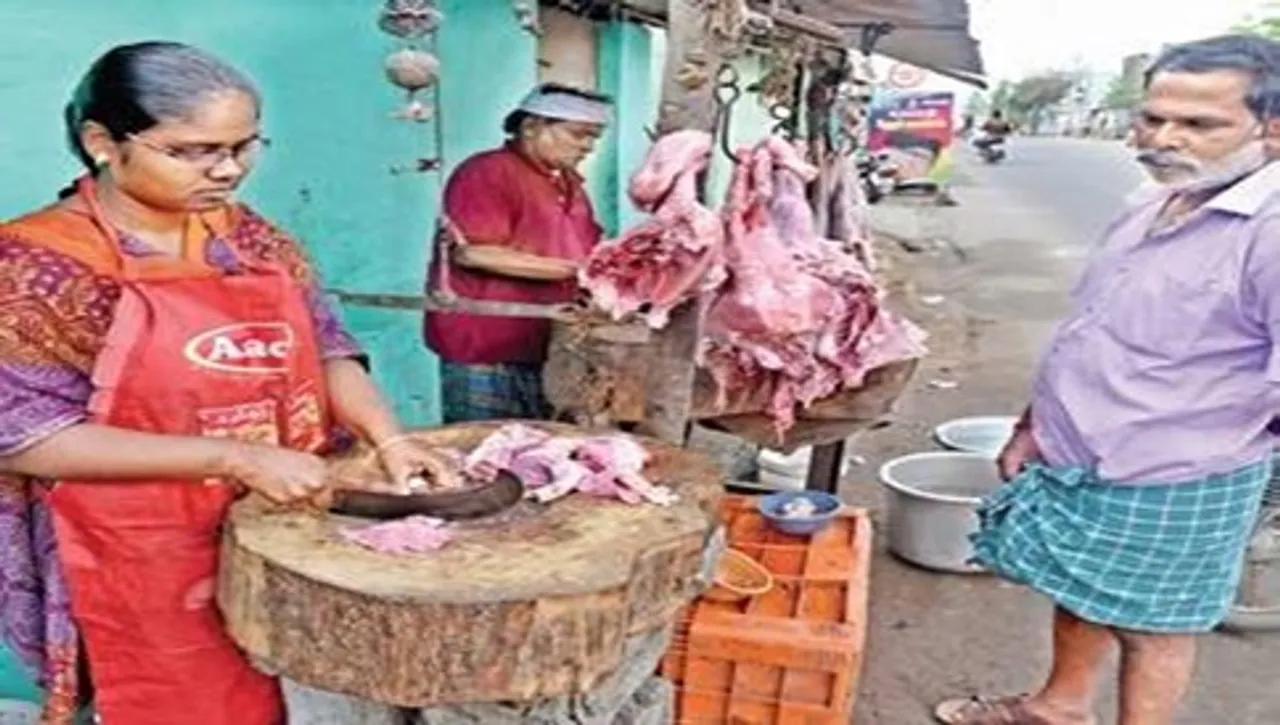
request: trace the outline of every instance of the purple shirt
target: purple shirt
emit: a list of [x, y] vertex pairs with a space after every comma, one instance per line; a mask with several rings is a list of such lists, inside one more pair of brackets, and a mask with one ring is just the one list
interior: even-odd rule
[[1170, 196], [1163, 190], [1145, 189], [1111, 226], [1075, 291], [1073, 312], [1059, 326], [1036, 375], [1031, 404], [1033, 433], [1048, 465], [1094, 468], [1103, 478], [1120, 483], [1175, 483], [1228, 472], [1268, 457], [1274, 442], [1266, 427], [1280, 408], [1280, 174], [1280, 162], [1274, 162], [1215, 197], [1179, 225], [1153, 233], [1153, 223]]

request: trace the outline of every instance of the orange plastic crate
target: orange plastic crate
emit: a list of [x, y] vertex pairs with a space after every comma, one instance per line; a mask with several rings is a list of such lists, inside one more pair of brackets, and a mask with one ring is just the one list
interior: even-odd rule
[[727, 495], [722, 508], [730, 545], [750, 555], [774, 573], [774, 589], [745, 601], [728, 603], [700, 599], [682, 613], [673, 643], [663, 661], [660, 674], [677, 685], [676, 722], [685, 725], [849, 725], [864, 653], [872, 530], [865, 510], [846, 508], [826, 530], [812, 537], [793, 537], [772, 530], [755, 509], [755, 498]]

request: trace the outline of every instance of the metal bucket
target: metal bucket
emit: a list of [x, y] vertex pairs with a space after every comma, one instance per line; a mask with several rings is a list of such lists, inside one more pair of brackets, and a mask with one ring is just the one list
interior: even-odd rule
[[933, 431], [937, 441], [949, 450], [984, 454], [993, 459], [997, 457], [1012, 436], [1017, 418], [1002, 416], [980, 416], [954, 419], [940, 425]]
[[957, 573], [981, 573], [983, 569], [968, 562], [974, 554], [968, 537], [978, 529], [976, 509], [983, 497], [997, 489], [1002, 484], [992, 459], [985, 454], [956, 452], [928, 452], [909, 455], [889, 461], [880, 470], [880, 479], [888, 492], [888, 546], [894, 554], [916, 565], [935, 570]]

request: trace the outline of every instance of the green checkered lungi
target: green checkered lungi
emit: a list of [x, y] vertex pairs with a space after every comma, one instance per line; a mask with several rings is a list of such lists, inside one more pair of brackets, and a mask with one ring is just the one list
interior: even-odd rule
[[1084, 470], [1034, 466], [984, 501], [979, 510], [980, 531], [972, 537], [976, 561], [1000, 576], [1046, 594], [1059, 606], [1085, 620], [1121, 629], [1157, 633], [1193, 633], [1210, 631], [1223, 620], [1233, 602], [1242, 572], [1244, 553], [1256, 521], [1271, 472], [1270, 460], [1223, 475], [1172, 485], [1117, 485]]
[[515, 419], [545, 419], [550, 417], [551, 409], [543, 394], [541, 379], [541, 366], [531, 364], [465, 365], [441, 363], [442, 410], [445, 423]]

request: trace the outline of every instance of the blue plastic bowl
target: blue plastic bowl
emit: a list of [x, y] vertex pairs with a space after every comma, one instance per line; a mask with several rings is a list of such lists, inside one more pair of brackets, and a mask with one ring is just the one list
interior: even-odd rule
[[[830, 494], [814, 491], [791, 491], [771, 494], [763, 497], [757, 502], [758, 510], [773, 527], [784, 533], [797, 536], [809, 536], [817, 533], [827, 527], [839, 512], [842, 504], [839, 498]], [[799, 517], [783, 515], [789, 503], [800, 500], [808, 500], [817, 511], [811, 516]]]

